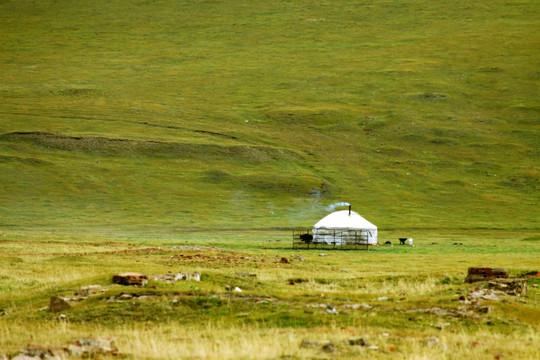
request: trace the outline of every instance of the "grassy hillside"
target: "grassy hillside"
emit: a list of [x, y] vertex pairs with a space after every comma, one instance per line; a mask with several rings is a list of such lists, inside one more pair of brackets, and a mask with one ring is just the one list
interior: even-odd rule
[[129, 1], [3, 1], [0, 7], [0, 229], [67, 229], [71, 231], [168, 232], [206, 228], [260, 228], [309, 226], [326, 213], [325, 205], [344, 200], [380, 228], [484, 228], [539, 229], [540, 134], [539, 125], [540, 42], [537, 1], [356, 1]]

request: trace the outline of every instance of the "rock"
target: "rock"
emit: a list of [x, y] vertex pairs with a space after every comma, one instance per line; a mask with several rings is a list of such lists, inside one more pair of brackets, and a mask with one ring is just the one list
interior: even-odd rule
[[327, 256], [327, 254], [326, 253], [322, 253], [318, 255], [322, 257], [323, 256]]
[[327, 305], [326, 310], [326, 312], [333, 315], [337, 315], [338, 313], [338, 311], [333, 307], [329, 305]]
[[479, 300], [486, 300], [497, 301], [501, 299], [498, 297], [505, 295], [505, 293], [497, 290], [484, 289], [480, 289], [476, 291], [470, 291], [467, 296], [467, 300], [471, 302], [472, 303], [478, 303]]
[[487, 306], [481, 306], [477, 308], [477, 312], [485, 314], [487, 314], [491, 313], [491, 307]]
[[38, 344], [34, 344], [32, 345], [28, 345], [28, 348], [20, 351], [18, 355], [12, 358], [12, 360], [60, 360], [64, 358], [64, 354], [63, 350], [59, 350], [57, 349], [53, 350], [46, 346]]
[[358, 338], [354, 339], [350, 338], [352, 339], [348, 339], [348, 344], [352, 346], [356, 345], [361, 346], [368, 346], [372, 345], [368, 341], [363, 338]]
[[242, 289], [238, 287], [236, 287], [235, 286], [234, 291], [238, 292], [242, 292]]
[[321, 345], [321, 342], [317, 341], [311, 341], [304, 339], [303, 339], [301, 344], [300, 345], [301, 348], [312, 348], [317, 347]]
[[243, 277], [250, 277], [255, 278], [258, 276], [255, 274], [248, 273], [242, 272], [236, 272], [236, 276]]
[[289, 284], [292, 285], [293, 285], [297, 284], [306, 282], [310, 281], [308, 279], [296, 278], [292, 278], [288, 280]]
[[468, 270], [468, 274], [465, 280], [465, 283], [471, 283], [481, 281], [485, 281], [492, 280], [496, 278], [508, 278], [508, 271], [504, 269], [490, 268], [486, 268], [470, 267]]
[[119, 295], [117, 299], [120, 300], [129, 300], [133, 298], [133, 295], [131, 294], [122, 293], [124, 294]]
[[118, 349], [112, 340], [104, 340], [100, 339], [96, 340], [92, 339], [76, 339], [73, 343], [69, 345], [68, 349], [71, 355], [79, 357], [93, 357], [98, 354], [109, 355], [119, 355]]
[[187, 274], [181, 273], [176, 273], [160, 274], [150, 275], [150, 278], [157, 281], [161, 281], [169, 283], [175, 282], [181, 280], [189, 280], [200, 281], [201, 274], [197, 272], [193, 273], [185, 273]]
[[491, 289], [501, 291], [507, 294], [517, 296], [526, 296], [528, 291], [527, 286], [527, 279], [516, 278], [506, 279], [502, 279], [496, 279], [488, 282], [488, 288]]
[[451, 325], [449, 322], [439, 322], [435, 324], [434, 327], [438, 329], [442, 330]]
[[52, 312], [58, 312], [71, 308], [71, 306], [65, 299], [58, 297], [51, 297], [50, 299], [49, 310]]
[[371, 345], [367, 347], [368, 349], [373, 350], [379, 350], [379, 347], [376, 345]]
[[321, 350], [324, 352], [329, 353], [337, 353], [337, 350], [333, 342], [330, 342], [322, 346]]
[[112, 282], [117, 284], [124, 285], [136, 285], [143, 286], [147, 284], [148, 280], [148, 279], [147, 275], [140, 273], [122, 273], [113, 276]]
[[74, 295], [80, 297], [88, 297], [90, 296], [99, 294], [106, 291], [102, 286], [98, 285], [89, 285], [83, 287], [77, 291], [76, 291]]
[[388, 297], [384, 296], [380, 297], [378, 297], [379, 302], [380, 301], [384, 301], [388, 300]]
[[348, 309], [359, 310], [357, 309], [369, 310], [373, 308], [374, 307], [370, 305], [365, 303], [360, 303], [362, 304], [349, 304], [343, 305], [344, 308]]

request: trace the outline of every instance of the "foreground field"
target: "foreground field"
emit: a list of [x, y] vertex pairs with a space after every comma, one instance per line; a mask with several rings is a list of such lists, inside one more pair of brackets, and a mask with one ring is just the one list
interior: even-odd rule
[[[539, 233], [530, 231], [501, 231], [413, 232], [416, 246], [380, 246], [368, 251], [291, 251], [288, 232], [244, 232], [236, 233], [165, 235], [149, 237], [106, 237], [65, 234], [18, 232], [0, 234], [0, 351], [13, 356], [30, 344], [53, 348], [64, 347], [77, 338], [114, 339], [123, 356], [136, 359], [212, 358], [216, 359], [391, 358], [424, 359], [444, 358], [492, 359], [496, 358], [537, 359], [540, 321], [538, 277], [528, 277], [528, 297], [502, 296], [492, 300], [481, 300], [477, 306], [458, 300], [477, 286], [463, 283], [469, 265], [507, 268], [513, 277], [537, 271], [540, 250]], [[113, 274], [130, 271], [157, 274], [201, 272], [201, 281], [179, 281], [171, 283], [153, 280], [143, 287], [112, 285]], [[106, 291], [72, 304], [72, 308], [55, 314], [46, 309], [51, 296], [72, 296], [81, 286], [101, 285]], [[402, 232], [382, 232], [382, 241], [397, 239]], [[360, 337], [367, 343], [358, 345]]]

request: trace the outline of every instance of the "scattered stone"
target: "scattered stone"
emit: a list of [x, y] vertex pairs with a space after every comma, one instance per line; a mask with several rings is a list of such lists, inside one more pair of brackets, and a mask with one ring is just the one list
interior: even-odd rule
[[439, 322], [435, 324], [434, 327], [438, 329], [442, 330], [451, 325], [449, 322]]
[[325, 304], [311, 304], [308, 306], [315, 308], [325, 308], [329, 305]]
[[387, 333], [382, 333], [382, 336], [387, 337], [389, 337], [389, 334]]
[[480, 306], [477, 308], [477, 312], [484, 314], [488, 314], [491, 313], [491, 307], [487, 306]]
[[238, 287], [235, 287], [234, 290], [236, 292], [242, 292], [242, 289]]
[[487, 300], [496, 301], [500, 300], [500, 296], [504, 296], [505, 294], [504, 292], [496, 290], [486, 289], [479, 289], [477, 290], [471, 290], [467, 295], [467, 300], [463, 302], [466, 303], [468, 301], [472, 303], [478, 303], [478, 301], [483, 300]]
[[123, 293], [116, 298], [119, 300], [123, 300], [121, 301], [129, 300], [133, 298], [133, 295], [125, 293]]
[[338, 311], [333, 307], [329, 305], [327, 305], [326, 310], [326, 312], [332, 315], [337, 315], [338, 313]]
[[14, 360], [39, 360], [44, 359], [59, 360], [63, 358], [64, 357], [56, 356], [47, 352], [39, 352], [31, 350], [22, 350], [21, 353], [11, 359]]
[[468, 270], [468, 274], [465, 280], [465, 283], [471, 283], [481, 281], [485, 281], [492, 280], [496, 278], [508, 278], [508, 271], [504, 269], [490, 268], [486, 268], [470, 267]]
[[118, 274], [113, 276], [112, 282], [117, 284], [124, 285], [136, 285], [143, 286], [147, 284], [148, 280], [148, 279], [147, 275], [140, 273], [121, 273], [123, 274]]
[[369, 350], [379, 350], [379, 347], [376, 345], [371, 345], [367, 347]]
[[238, 316], [236, 317], [245, 317], [249, 316], [249, 313], [240, 313], [236, 315]]
[[388, 300], [388, 297], [384, 296], [380, 297], [378, 297], [379, 302], [380, 301], [384, 301]]
[[299, 255], [293, 257], [294, 260], [304, 262], [305, 260], [305, 258]]
[[186, 274], [182, 273], [173, 273], [163, 274], [151, 275], [150, 278], [154, 280], [159, 281], [170, 283], [175, 282], [181, 280], [189, 280], [200, 281], [201, 277], [201, 274], [197, 272], [191, 274], [187, 273]]
[[93, 357], [96, 355], [120, 355], [116, 346], [112, 340], [104, 340], [100, 339], [96, 340], [92, 339], [76, 339], [73, 343], [69, 345], [68, 349], [71, 355], [81, 357]]
[[304, 339], [303, 339], [301, 344], [300, 345], [301, 348], [312, 348], [317, 347], [322, 345], [322, 343], [318, 341], [311, 341]]
[[65, 314], [61, 314], [58, 316], [58, 320], [67, 320], [67, 315]]
[[64, 298], [56, 297], [51, 297], [50, 299], [49, 310], [52, 312], [58, 312], [71, 308], [71, 305]]
[[285, 264], [290, 264], [289, 260], [287, 258], [283, 257], [282, 257], [280, 261], [280, 263]]
[[510, 279], [496, 279], [488, 282], [488, 288], [496, 290], [501, 291], [507, 294], [517, 296], [526, 296], [528, 291], [527, 286], [527, 280], [519, 278], [512, 278]]
[[[64, 349], [60, 348], [55, 349], [50, 347], [39, 344], [32, 344], [27, 346], [29, 348], [21, 350], [19, 354], [12, 358], [12, 360], [59, 360], [63, 359], [66, 355]], [[0, 354], [0, 359], [4, 358]], [[6, 355], [5, 359], [9, 359]]]
[[306, 282], [310, 281], [308, 279], [296, 278], [292, 278], [288, 280], [289, 284], [292, 285], [293, 285], [297, 284]]
[[102, 293], [107, 291], [107, 289], [102, 287], [101, 285], [87, 285], [76, 291], [74, 295], [77, 296], [84, 297], [88, 297]]
[[437, 315], [438, 316], [446, 316], [458, 318], [478, 318], [478, 317], [473, 310], [465, 306], [458, 308], [458, 310], [450, 309], [444, 309], [437, 307], [422, 309], [413, 309], [406, 311], [409, 313], [413, 313], [417, 312]]
[[342, 269], [341, 272], [346, 273], [348, 273], [348, 270], [344, 269]]
[[368, 346], [372, 345], [368, 341], [363, 338], [359, 338], [353, 339], [352, 338], [348, 340], [348, 344], [352, 346], [356, 345], [359, 346]]
[[327, 254], [326, 253], [322, 253], [318, 255], [322, 257], [323, 256], [327, 256]]
[[256, 274], [241, 272], [236, 272], [236, 276], [243, 277], [247, 277], [256, 278], [257, 276]]
[[360, 309], [369, 310], [373, 308], [374, 307], [370, 305], [365, 303], [360, 303], [362, 304], [347, 304], [343, 305], [344, 308], [349, 309], [356, 310]]

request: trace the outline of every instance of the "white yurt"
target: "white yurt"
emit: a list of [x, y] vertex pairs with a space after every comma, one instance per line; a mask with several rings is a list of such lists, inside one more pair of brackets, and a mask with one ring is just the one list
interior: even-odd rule
[[313, 228], [313, 243], [322, 243], [340, 245], [359, 243], [377, 244], [377, 226], [371, 223], [355, 212], [349, 207], [349, 210], [336, 211], [328, 215], [315, 224]]

